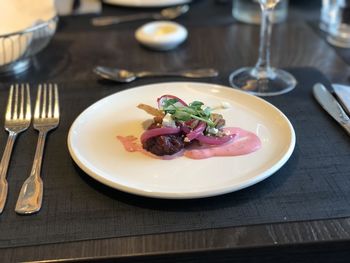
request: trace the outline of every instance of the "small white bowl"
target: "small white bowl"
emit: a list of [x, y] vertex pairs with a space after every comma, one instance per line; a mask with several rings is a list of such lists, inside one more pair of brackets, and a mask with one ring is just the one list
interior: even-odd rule
[[150, 22], [142, 26], [137, 30], [135, 34], [135, 38], [142, 44], [150, 48], [157, 50], [161, 50], [163, 51], [172, 49], [176, 47], [185, 41], [187, 37], [188, 33], [185, 27], [177, 23], [168, 21], [158, 21], [154, 22]]

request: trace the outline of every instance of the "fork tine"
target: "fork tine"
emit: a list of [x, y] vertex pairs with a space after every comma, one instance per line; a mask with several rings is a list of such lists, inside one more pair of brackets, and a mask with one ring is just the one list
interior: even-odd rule
[[54, 118], [59, 118], [59, 100], [58, 89], [57, 84], [54, 84], [54, 98], [55, 96], [54, 100], [55, 98], [54, 109]]
[[13, 95], [14, 85], [11, 85], [9, 94], [7, 107], [6, 112], [6, 120], [12, 119], [11, 118], [12, 105]]
[[47, 117], [46, 113], [47, 115], [47, 108], [46, 110], [47, 102], [47, 85], [45, 82], [43, 85], [43, 99], [41, 113], [41, 118], [45, 118]]
[[47, 86], [49, 86], [48, 97], [48, 117], [51, 118], [52, 118], [52, 85], [51, 83]]
[[27, 96], [26, 105], [26, 109], [25, 118], [28, 120], [32, 119], [31, 118], [31, 108], [30, 93], [30, 87], [28, 83], [26, 85], [26, 92]]
[[19, 86], [17, 83], [15, 86], [15, 101], [13, 109], [13, 114], [12, 118], [15, 119], [19, 118], [18, 117], [17, 115], [18, 101], [18, 92]]
[[35, 118], [39, 118], [40, 116], [39, 117], [40, 113], [40, 106], [41, 96], [42, 86], [40, 83], [38, 87], [36, 102], [35, 104], [34, 117]]
[[24, 113], [24, 84], [21, 84], [21, 92], [20, 103], [20, 107], [19, 118], [22, 119], [23, 119]]

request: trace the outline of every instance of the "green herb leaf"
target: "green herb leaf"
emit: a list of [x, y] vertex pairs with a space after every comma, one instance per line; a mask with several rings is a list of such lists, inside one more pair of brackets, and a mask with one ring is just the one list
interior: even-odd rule
[[209, 117], [210, 117], [212, 109], [210, 107], [206, 107], [203, 112], [204, 112], [205, 115]]
[[192, 107], [191, 108], [200, 110], [202, 105], [204, 105], [204, 103], [199, 101], [194, 101], [188, 105], [190, 106], [188, 107]]
[[178, 99], [172, 98], [173, 99], [168, 99], [164, 101], [163, 109], [164, 108], [166, 108], [170, 106], [174, 106], [175, 108], [174, 104], [178, 102]]
[[192, 119], [192, 118], [191, 114], [185, 112], [180, 110], [177, 110], [173, 115], [172, 113], [172, 117], [176, 120], [183, 121], [187, 121], [191, 119]]
[[192, 119], [196, 119], [204, 122], [208, 124], [207, 125], [211, 127], [215, 127], [215, 123], [214, 123], [211, 118], [211, 114], [212, 108], [208, 107], [203, 108], [204, 103], [200, 101], [194, 101], [189, 104], [189, 106], [185, 106], [179, 107], [175, 106], [174, 104], [178, 102], [178, 100], [173, 98], [171, 99], [164, 100], [163, 109], [166, 114], [168, 113], [171, 114], [173, 119], [179, 121], [187, 121]]

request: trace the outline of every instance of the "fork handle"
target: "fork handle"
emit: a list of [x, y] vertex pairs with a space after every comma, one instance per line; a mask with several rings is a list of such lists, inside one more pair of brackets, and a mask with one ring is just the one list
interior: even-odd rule
[[8, 168], [11, 155], [13, 147], [17, 134], [14, 132], [10, 132], [8, 138], [3, 155], [1, 160], [0, 167], [0, 214], [1, 214], [4, 208], [6, 202], [8, 190], [8, 184], [6, 178]]
[[43, 193], [43, 184], [42, 180], [40, 176], [44, 149], [47, 132], [40, 132], [39, 133], [36, 151], [30, 176], [26, 180], [22, 186], [16, 205], [15, 210], [18, 214], [31, 214], [39, 211], [41, 207], [42, 203]]
[[92, 19], [92, 24], [95, 26], [106, 26], [114, 24], [120, 24], [118, 23], [128, 22], [156, 17], [155, 16], [154, 14], [144, 13], [142, 13], [140, 14], [131, 15], [117, 16], [97, 17]]

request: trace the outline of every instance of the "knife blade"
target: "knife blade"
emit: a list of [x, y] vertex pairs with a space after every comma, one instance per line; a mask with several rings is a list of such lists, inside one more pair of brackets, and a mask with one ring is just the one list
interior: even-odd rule
[[319, 83], [318, 83], [314, 85], [313, 90], [313, 94], [316, 100], [317, 100], [324, 110], [328, 112], [346, 131], [350, 136], [350, 119], [345, 112], [341, 106], [334, 97], [323, 84]]

